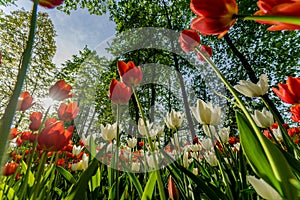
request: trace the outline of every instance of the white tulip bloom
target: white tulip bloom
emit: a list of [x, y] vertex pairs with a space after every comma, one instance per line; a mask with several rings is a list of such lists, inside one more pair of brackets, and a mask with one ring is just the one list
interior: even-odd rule
[[276, 129], [272, 129], [274, 135], [277, 140], [282, 140], [283, 138], [282, 133], [279, 127]]
[[115, 124], [110, 125], [112, 124], [108, 124], [105, 126], [104, 127], [101, 123], [100, 127], [103, 139], [108, 140], [106, 141], [111, 141], [115, 138], [117, 137], [117, 123], [113, 123]]
[[131, 168], [132, 171], [137, 172], [140, 170], [140, 163], [138, 162], [133, 162]]
[[272, 113], [267, 110], [264, 107], [263, 110], [261, 112], [257, 110], [254, 111], [254, 115], [252, 115], [253, 118], [258, 127], [265, 128], [267, 128], [274, 124], [274, 119]]
[[83, 148], [82, 146], [78, 146], [74, 145], [72, 150], [72, 154], [76, 156], [80, 154], [80, 153]]
[[258, 97], [263, 95], [266, 94], [269, 86], [268, 85], [267, 75], [266, 74], [262, 74], [259, 79], [259, 81], [255, 84], [251, 82], [243, 80], [240, 80], [240, 85], [235, 85], [234, 88], [239, 92], [244, 95], [248, 97]]
[[149, 123], [149, 120], [146, 120], [146, 125], [145, 124], [142, 118], [141, 117], [138, 121], [138, 129], [140, 134], [144, 136], [147, 136], [147, 131], [146, 127], [147, 126], [149, 131], [150, 131], [153, 125], [153, 123]]
[[169, 129], [178, 129], [181, 125], [183, 121], [184, 114], [180, 112], [177, 112], [172, 109], [170, 113], [166, 115], [165, 122], [166, 124]]
[[254, 176], [247, 176], [247, 178], [250, 183], [253, 187], [257, 193], [259, 195], [265, 199], [268, 200], [280, 200], [282, 199], [276, 190], [272, 187], [266, 182], [262, 179], [258, 179]]
[[230, 127], [222, 127], [224, 128], [220, 128], [219, 132], [216, 137], [218, 140], [224, 143], [227, 143], [229, 139], [230, 129]]
[[199, 99], [197, 101], [197, 106], [195, 107], [191, 107], [191, 110], [193, 114], [196, 119], [200, 124], [209, 125], [217, 125], [220, 123], [221, 117], [221, 108], [217, 106], [215, 107], [213, 107], [211, 102], [205, 103], [203, 100]]
[[196, 175], [197, 177], [198, 173], [198, 168], [193, 168], [193, 171], [192, 171], [194, 175]]
[[218, 161], [216, 155], [215, 156], [215, 152], [212, 151], [209, 151], [205, 152], [204, 156], [205, 160], [209, 163], [209, 165], [213, 166], [217, 166], [218, 165]]
[[212, 143], [211, 138], [207, 138], [203, 139], [201, 143], [203, 148], [206, 150], [209, 150], [213, 148], [213, 144]]
[[137, 140], [134, 136], [133, 138], [128, 138], [127, 142], [128, 146], [128, 147], [133, 148], [137, 145]]

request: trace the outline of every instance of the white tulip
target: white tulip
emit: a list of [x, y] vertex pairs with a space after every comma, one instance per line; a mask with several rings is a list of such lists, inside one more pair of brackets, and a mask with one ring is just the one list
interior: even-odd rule
[[166, 124], [169, 129], [174, 129], [174, 130], [179, 128], [181, 125], [183, 121], [184, 114], [180, 112], [176, 112], [176, 111], [172, 109], [170, 113], [166, 115], [165, 122]]
[[72, 150], [72, 154], [76, 156], [80, 154], [80, 153], [83, 148], [82, 146], [78, 146], [74, 145]]
[[264, 107], [263, 110], [261, 112], [257, 110], [254, 111], [254, 115], [252, 115], [253, 118], [258, 127], [265, 128], [267, 128], [274, 124], [274, 119], [272, 113], [267, 110]]
[[149, 120], [146, 120], [146, 125], [145, 124], [142, 118], [141, 117], [138, 121], [138, 129], [140, 134], [144, 136], [147, 136], [147, 131], [146, 127], [147, 126], [149, 131], [150, 131], [153, 125], [153, 123], [149, 123]]
[[225, 143], [227, 143], [229, 139], [230, 129], [230, 127], [223, 127], [222, 129], [221, 127], [217, 136], [217, 139], [222, 142]]
[[204, 157], [207, 162], [212, 166], [216, 166], [218, 165], [218, 161], [216, 156], [215, 153], [216, 152], [211, 151], [207, 151], [206, 153], [205, 151]]
[[215, 107], [213, 107], [211, 102], [205, 103], [203, 100], [199, 99], [197, 101], [197, 106], [195, 107], [191, 107], [191, 110], [193, 114], [196, 119], [200, 124], [209, 125], [217, 125], [220, 123], [221, 115], [221, 108], [217, 106]]
[[138, 172], [140, 169], [140, 163], [138, 162], [133, 162], [132, 165], [131, 170], [135, 172]]
[[206, 150], [209, 150], [213, 148], [213, 144], [212, 143], [211, 138], [207, 138], [203, 139], [201, 143], [203, 148]]
[[133, 148], [135, 147], [137, 143], [137, 140], [134, 136], [133, 138], [128, 138], [127, 142], [128, 146], [128, 147]]
[[244, 95], [248, 97], [258, 97], [263, 95], [266, 94], [269, 86], [268, 85], [267, 75], [266, 74], [262, 74], [260, 77], [259, 81], [255, 84], [251, 82], [243, 80], [240, 80], [240, 85], [235, 85], [234, 88], [239, 92]]
[[266, 182], [262, 179], [257, 179], [256, 177], [252, 176], [247, 176], [247, 178], [250, 183], [253, 187], [257, 193], [259, 195], [265, 199], [268, 200], [278, 200], [282, 199], [276, 190], [272, 187]]
[[113, 123], [115, 124], [110, 125], [112, 124], [108, 124], [105, 126], [104, 127], [101, 123], [100, 127], [103, 139], [108, 140], [106, 141], [111, 141], [115, 138], [117, 137], [117, 123]]

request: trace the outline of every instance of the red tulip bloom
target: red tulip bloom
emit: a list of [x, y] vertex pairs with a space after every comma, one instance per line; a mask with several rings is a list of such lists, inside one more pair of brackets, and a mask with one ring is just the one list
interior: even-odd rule
[[298, 105], [295, 105], [290, 108], [290, 112], [292, 113], [291, 119], [294, 121], [298, 123], [300, 123], [300, 104], [296, 104]]
[[61, 101], [74, 96], [74, 94], [69, 94], [72, 88], [72, 86], [67, 84], [66, 83], [64, 80], [61, 80], [57, 82], [49, 89], [49, 97], [50, 97], [54, 100]]
[[30, 138], [31, 132], [29, 131], [25, 131], [27, 132], [22, 132], [21, 135], [21, 139], [25, 141], [29, 140]]
[[65, 1], [63, 0], [39, 0], [39, 5], [46, 8], [54, 8], [60, 5]]
[[[257, 6], [261, 9], [254, 14], [256, 15], [263, 15], [284, 16], [289, 16], [300, 17], [300, 1], [298, 0], [260, 0], [257, 2]], [[271, 24], [272, 26], [268, 28], [269, 31], [286, 30], [299, 30], [300, 26], [298, 25], [291, 24], [279, 22], [273, 21], [275, 22], [269, 22], [261, 20], [256, 21], [263, 24]]]
[[300, 89], [299, 91], [300, 85], [300, 78], [298, 78], [288, 77], [287, 82], [286, 84], [280, 83], [279, 82], [278, 87], [279, 89], [273, 87], [272, 89], [279, 98], [284, 102], [290, 104], [295, 104], [300, 103]]
[[42, 122], [41, 119], [42, 121], [42, 113], [40, 112], [34, 112], [30, 114], [30, 118], [31, 124], [30, 122], [29, 128], [30, 130], [35, 131], [39, 130], [40, 127]]
[[13, 174], [14, 174], [18, 167], [18, 164], [14, 162], [9, 162], [11, 163], [5, 163], [7, 164], [3, 167], [3, 171], [2, 171], [4, 176], [9, 176]]
[[71, 138], [74, 130], [73, 126], [68, 127], [68, 129], [64, 130], [64, 122], [60, 121], [56, 119], [49, 119], [45, 122], [45, 126], [44, 128], [38, 136], [38, 144], [40, 145], [41, 149], [46, 149], [50, 151], [57, 151], [61, 150], [64, 146], [68, 145], [69, 141]]
[[65, 121], [72, 121], [77, 116], [79, 111], [79, 107], [77, 106], [76, 102], [72, 102], [68, 104], [63, 103], [61, 104], [58, 110], [58, 116], [60, 120]]
[[131, 61], [126, 64], [126, 63], [122, 61], [118, 61], [117, 64], [119, 74], [122, 80], [126, 85], [130, 87], [139, 85], [141, 82], [143, 77], [141, 68], [140, 66], [136, 67], [136, 65]]
[[129, 100], [131, 96], [132, 92], [130, 87], [126, 86], [123, 82], [120, 82], [115, 79], [114, 78], [111, 82], [110, 86], [109, 97], [113, 103], [122, 105], [126, 104]]
[[196, 30], [183, 30], [180, 34], [179, 40], [181, 47], [184, 52], [190, 52], [196, 50], [194, 49], [200, 45], [200, 37]]
[[17, 130], [17, 128], [12, 128], [10, 131], [10, 139], [12, 139], [16, 138], [19, 133]]
[[[200, 49], [200, 51], [204, 53], [206, 56], [211, 57], [212, 55], [212, 49], [211, 47], [202, 45]], [[198, 59], [203, 62], [206, 62], [202, 56], [201, 56], [199, 52], [196, 53]]]
[[19, 111], [24, 111], [30, 108], [33, 104], [32, 101], [33, 103], [33, 99], [29, 92], [25, 91], [27, 92], [22, 92], [19, 98], [18, 105], [17, 103], [17, 108], [15, 108]]
[[237, 4], [235, 0], [214, 0], [213, 2], [208, 0], [191, 0], [190, 6], [191, 10], [198, 16], [191, 22], [191, 28], [199, 31], [203, 35], [218, 35], [219, 38], [223, 37], [228, 31], [230, 27], [234, 24], [236, 20], [234, 16], [238, 14], [238, 8]]

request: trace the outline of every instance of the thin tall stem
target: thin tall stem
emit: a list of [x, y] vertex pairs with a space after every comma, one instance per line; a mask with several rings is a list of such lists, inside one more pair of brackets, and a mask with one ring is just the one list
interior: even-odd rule
[[22, 64], [17, 76], [17, 81], [13, 91], [12, 95], [6, 108], [3, 117], [0, 122], [1, 137], [0, 146], [0, 165], [2, 166], [5, 160], [6, 151], [7, 147], [7, 143], [9, 136], [10, 129], [13, 121], [18, 101], [26, 75], [31, 57], [31, 54], [33, 46], [35, 34], [36, 25], [37, 21], [37, 9], [39, 0], [34, 0], [34, 2], [32, 12], [31, 20], [30, 24], [31, 24], [28, 38], [26, 48], [24, 51], [22, 58]]
[[143, 122], [144, 122], [146, 130], [146, 134], [148, 141], [150, 145], [151, 151], [151, 153], [153, 157], [153, 159], [155, 170], [154, 172], [156, 173], [158, 186], [160, 197], [163, 200], [165, 200], [166, 199], [164, 191], [164, 188], [161, 176], [160, 171], [158, 168], [158, 165], [155, 154], [154, 153], [154, 145], [151, 138], [149, 131], [149, 129], [147, 125], [145, 116], [142, 108], [138, 98], [134, 87], [132, 87], [132, 90], [137, 103], [137, 105], [141, 114]]

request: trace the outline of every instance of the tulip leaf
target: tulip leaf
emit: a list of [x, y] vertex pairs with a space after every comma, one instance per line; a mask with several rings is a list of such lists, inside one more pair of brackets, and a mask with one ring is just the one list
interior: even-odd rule
[[74, 184], [72, 186], [69, 190], [68, 192], [68, 196], [64, 199], [67, 200], [80, 199], [84, 199], [84, 195], [86, 194], [86, 190], [88, 189], [88, 183], [95, 172], [98, 166], [98, 160], [94, 158], [91, 162], [88, 167], [81, 175], [78, 181]]
[[3, 199], [14, 200], [18, 200], [18, 198], [16, 194], [17, 194], [13, 188], [5, 184], [0, 184], [0, 198]]
[[246, 157], [254, 171], [263, 179], [277, 190], [279, 194], [283, 196], [288, 199], [298, 199], [298, 193], [295, 187], [291, 184], [291, 180], [296, 179], [287, 161], [279, 149], [270, 141], [266, 137], [261, 137], [261, 142], [255, 132], [245, 117], [240, 113], [236, 111], [236, 116], [240, 137], [240, 141]]
[[[27, 182], [29, 187], [32, 187], [35, 181], [35, 179], [33, 173], [29, 170], [28, 178]], [[25, 163], [23, 159], [21, 164], [22, 166], [22, 173], [26, 174], [27, 172], [27, 167], [28, 167], [26, 163]]]
[[130, 173], [128, 170], [127, 174], [130, 179], [135, 187], [138, 193], [140, 198], [141, 198], [143, 194], [143, 190], [141, 185], [139, 181], [135, 175], [136, 174]]
[[142, 200], [147, 200], [152, 199], [153, 194], [157, 178], [156, 173], [154, 170], [150, 175], [149, 179], [144, 189], [143, 195], [142, 196]]
[[201, 190], [209, 199], [221, 199], [225, 200], [228, 199], [226, 195], [225, 197], [225, 194], [221, 192], [218, 188], [211, 184], [206, 182], [185, 168], [181, 166], [178, 165], [181, 171], [192, 180], [197, 184], [197, 190]]
[[62, 167], [60, 166], [56, 166], [56, 170], [69, 182], [73, 184], [76, 182], [75, 178], [73, 177], [71, 173]]

